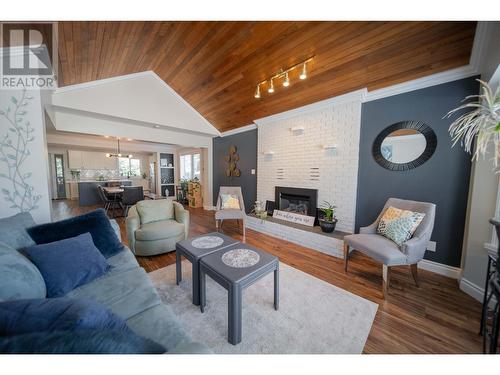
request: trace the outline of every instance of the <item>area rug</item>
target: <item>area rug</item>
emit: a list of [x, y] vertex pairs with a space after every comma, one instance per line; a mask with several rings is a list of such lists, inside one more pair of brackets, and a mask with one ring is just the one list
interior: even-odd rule
[[268, 275], [243, 291], [243, 311], [242, 342], [235, 346], [227, 342], [227, 291], [207, 276], [207, 305], [203, 314], [198, 307], [193, 305], [191, 299], [191, 263], [183, 261], [183, 279], [179, 287], [175, 283], [175, 264], [149, 274], [163, 302], [169, 305], [194, 340], [206, 344], [214, 353], [227, 354], [278, 354], [285, 353], [306, 354], [324, 353], [328, 354], [343, 353], [361, 353], [371, 328], [378, 306], [374, 303], [284, 264], [280, 262], [280, 293], [279, 310], [275, 311], [273, 305], [273, 273]]

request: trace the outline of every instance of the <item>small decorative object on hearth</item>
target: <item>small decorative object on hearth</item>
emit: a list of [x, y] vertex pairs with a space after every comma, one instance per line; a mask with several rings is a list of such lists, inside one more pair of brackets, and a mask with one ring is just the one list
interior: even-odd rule
[[255, 215], [255, 216], [263, 221], [267, 218], [267, 211], [260, 201], [256, 201], [254, 204], [253, 210], [252, 211]]
[[231, 146], [229, 149], [229, 154], [225, 156], [225, 160], [227, 163], [227, 167], [225, 171], [226, 176], [229, 177], [238, 177], [242, 174], [241, 173], [240, 169], [237, 168], [237, 164], [236, 164], [239, 160], [239, 155], [237, 154], [237, 150], [236, 146]]
[[319, 221], [322, 232], [329, 233], [334, 232], [337, 221], [338, 221], [334, 214], [336, 206], [335, 206], [330, 203], [326, 201], [324, 201], [324, 203], [320, 210], [323, 213], [323, 217], [319, 218]]

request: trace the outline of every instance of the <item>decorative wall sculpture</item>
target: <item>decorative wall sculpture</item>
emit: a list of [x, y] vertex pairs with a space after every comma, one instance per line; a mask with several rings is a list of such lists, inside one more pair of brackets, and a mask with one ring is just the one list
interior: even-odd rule
[[30, 155], [30, 145], [35, 139], [34, 134], [35, 130], [25, 118], [28, 113], [27, 109], [33, 97], [27, 94], [26, 90], [23, 90], [20, 97], [11, 96], [10, 103], [7, 108], [0, 108], [0, 117], [4, 118], [7, 124], [6, 133], [1, 136], [0, 141], [0, 164], [3, 164], [1, 168], [0, 178], [10, 181], [10, 188], [2, 188], [2, 194], [5, 200], [10, 204], [10, 208], [19, 210], [19, 212], [28, 212], [38, 208], [37, 202], [41, 199], [41, 194], [36, 194], [35, 190], [30, 181], [32, 173], [24, 168], [24, 164], [26, 160]]
[[225, 160], [227, 163], [227, 167], [225, 173], [226, 177], [239, 177], [241, 174], [241, 172], [239, 168], [238, 170], [237, 163], [239, 160], [239, 156], [237, 153], [237, 147], [232, 145], [229, 149], [229, 155], [225, 155]]

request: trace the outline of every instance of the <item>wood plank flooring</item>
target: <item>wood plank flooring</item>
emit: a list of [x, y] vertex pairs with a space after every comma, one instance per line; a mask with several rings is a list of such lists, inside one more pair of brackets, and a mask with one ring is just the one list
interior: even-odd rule
[[[481, 305], [471, 297], [459, 290], [457, 281], [452, 279], [419, 269], [420, 286], [416, 288], [407, 267], [396, 267], [391, 274], [391, 283], [387, 300], [383, 300], [381, 291], [382, 279], [381, 266], [365, 256], [355, 252], [350, 259], [348, 274], [344, 273], [342, 259], [337, 258], [247, 229], [247, 243], [260, 248], [279, 257], [280, 261], [318, 278], [379, 304], [379, 308], [363, 353], [480, 353], [482, 348], [481, 338], [478, 334]], [[212, 212], [201, 209], [189, 209], [191, 214], [190, 236], [215, 231], [215, 222]], [[79, 207], [76, 201], [59, 200], [53, 202], [53, 215], [55, 220], [71, 217], [91, 210], [97, 207]], [[138, 257], [139, 264], [148, 272], [175, 263], [175, 251], [167, 254], [150, 257]], [[223, 232], [238, 240], [243, 239], [235, 223], [224, 223]], [[123, 242], [127, 243], [124, 218], [116, 218], [121, 228]]]

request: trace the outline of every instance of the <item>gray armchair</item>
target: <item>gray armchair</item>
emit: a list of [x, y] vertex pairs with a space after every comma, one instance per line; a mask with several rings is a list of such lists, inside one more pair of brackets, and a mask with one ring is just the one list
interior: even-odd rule
[[[347, 270], [349, 255], [352, 250], [357, 250], [383, 264], [383, 290], [384, 298], [387, 297], [390, 279], [390, 266], [409, 265], [411, 273], [416, 284], [418, 287], [417, 263], [423, 259], [425, 252], [433, 230], [436, 208], [435, 204], [423, 202], [405, 200], [394, 198], [389, 198], [382, 211], [377, 218], [374, 223], [366, 227], [361, 227], [359, 234], [348, 235], [344, 237], [344, 254], [345, 272]], [[399, 247], [396, 243], [381, 235], [377, 234], [376, 230], [380, 219], [386, 209], [391, 206], [406, 210], [423, 213], [426, 215], [415, 231], [413, 237]]]
[[[239, 220], [243, 221], [242, 222], [243, 239], [245, 239], [246, 232], [245, 231], [245, 225], [246, 215], [244, 202], [241, 187], [237, 187], [221, 186], [219, 192], [216, 208], [215, 216], [216, 228], [219, 229], [219, 220], [220, 222], [220, 227], [222, 227], [223, 220], [230, 219], [236, 219], [239, 226]], [[222, 209], [222, 203], [221, 194], [230, 194], [238, 197], [240, 209]]]
[[164, 253], [175, 250], [176, 243], [181, 240], [187, 239], [189, 232], [189, 211], [185, 210], [182, 205], [169, 199], [162, 199], [158, 200], [144, 200], [139, 202], [130, 208], [126, 220], [127, 235], [130, 249], [137, 255], [142, 256], [149, 256]]

